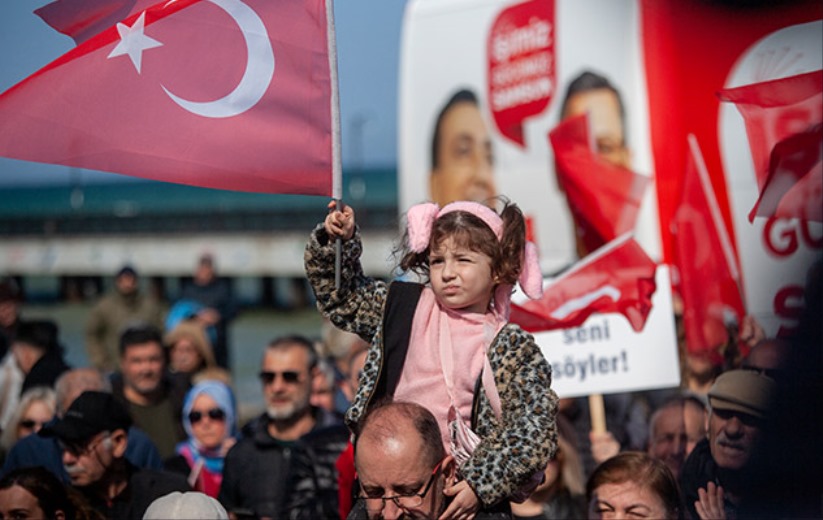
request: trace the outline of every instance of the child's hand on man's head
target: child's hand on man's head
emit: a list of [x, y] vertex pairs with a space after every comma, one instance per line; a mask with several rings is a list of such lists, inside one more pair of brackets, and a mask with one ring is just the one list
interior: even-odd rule
[[351, 206], [340, 203], [342, 210], [337, 210], [337, 202], [331, 201], [328, 205], [329, 213], [326, 217], [324, 223], [324, 227], [327, 234], [331, 237], [337, 238], [338, 237], [347, 240], [353, 236], [355, 227], [355, 218], [354, 211]]
[[454, 497], [445, 512], [440, 516], [439, 520], [472, 520], [480, 508], [480, 503], [479, 499], [473, 490], [466, 481], [460, 481], [454, 485], [445, 489], [443, 494]]

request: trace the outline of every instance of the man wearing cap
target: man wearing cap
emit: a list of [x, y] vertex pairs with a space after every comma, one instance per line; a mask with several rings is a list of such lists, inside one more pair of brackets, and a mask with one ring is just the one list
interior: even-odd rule
[[698, 443], [685, 462], [681, 471], [681, 487], [687, 507], [692, 518], [704, 518], [717, 517], [724, 513], [725, 518], [736, 518], [738, 508], [746, 490], [746, 471], [750, 466], [763, 434], [764, 422], [770, 419], [776, 388], [774, 380], [760, 373], [748, 370], [731, 370], [720, 375], [708, 392], [710, 411], [708, 422], [708, 438]]
[[[62, 462], [62, 451], [56, 438], [50, 437], [41, 437], [37, 435], [29, 435], [18, 440], [10, 449], [5, 459], [0, 476], [1, 477], [16, 469], [32, 466], [43, 466], [68, 484], [70, 480]], [[107, 378], [95, 368], [77, 368], [66, 372], [58, 378], [54, 385], [56, 397], [56, 420], [64, 416], [74, 400], [84, 392], [89, 390], [110, 392], [110, 386]], [[133, 425], [128, 431], [129, 440], [125, 457], [137, 467], [163, 468], [163, 463], [157, 448], [143, 431]]]
[[139, 322], [148, 323], [162, 330], [164, 323], [164, 310], [154, 297], [140, 293], [138, 274], [132, 266], [123, 266], [114, 279], [115, 289], [100, 299], [90, 312], [86, 324], [86, 347], [91, 365], [105, 372], [114, 372], [118, 367], [118, 347], [120, 335], [127, 326]]
[[174, 491], [191, 491], [183, 476], [154, 470], [138, 469], [124, 457], [128, 442], [127, 431], [131, 425], [131, 420], [125, 408], [108, 392], [86, 391], [74, 401], [61, 419], [42, 428], [38, 435], [56, 437], [61, 446], [63, 464], [71, 480], [71, 484], [80, 490], [91, 506], [106, 518], [129, 519], [140, 519], [153, 500]]

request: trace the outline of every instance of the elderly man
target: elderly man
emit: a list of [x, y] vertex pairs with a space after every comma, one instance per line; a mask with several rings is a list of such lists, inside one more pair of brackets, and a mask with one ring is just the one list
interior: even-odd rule
[[705, 437], [705, 409], [701, 401], [693, 396], [683, 396], [677, 395], [666, 401], [652, 414], [649, 424], [649, 435], [648, 454], [664, 462], [672, 472], [675, 478], [679, 478], [682, 465], [685, 460], [699, 441]]
[[747, 487], [746, 474], [763, 435], [764, 422], [770, 417], [776, 389], [776, 383], [767, 376], [748, 370], [731, 370], [720, 375], [708, 393], [710, 408], [708, 427], [708, 438], [698, 443], [682, 467], [680, 480], [686, 506], [692, 518], [716, 518], [723, 514], [728, 518], [735, 518]]
[[[310, 405], [312, 383], [317, 370], [317, 356], [310, 340], [300, 336], [287, 336], [273, 340], [264, 351], [260, 376], [268, 411], [243, 428], [244, 436], [227, 454], [224, 465], [223, 479], [218, 499], [231, 514], [278, 518], [290, 507], [289, 517], [326, 517], [318, 511], [337, 512], [337, 486], [334, 477], [334, 463], [346, 446], [349, 434], [340, 417]], [[318, 482], [312, 482], [311, 495], [313, 499], [295, 503], [294, 495], [302, 495], [306, 489], [292, 466], [295, 454], [310, 452], [314, 467], [302, 467], [299, 473], [332, 478], [320, 478]], [[304, 510], [298, 509], [314, 507], [314, 516]], [[296, 494], [295, 487], [302, 492]]]
[[72, 485], [79, 489], [91, 506], [106, 518], [131, 519], [141, 519], [145, 511], [152, 501], [174, 491], [190, 491], [184, 476], [159, 471], [135, 468], [125, 457], [128, 441], [127, 431], [131, 425], [131, 420], [125, 408], [109, 393], [89, 391], [83, 393], [74, 401], [61, 419], [42, 428], [38, 435], [57, 438], [62, 448], [62, 459]]
[[355, 464], [360, 481], [360, 500], [348, 518], [353, 519], [365, 518], [374, 519], [417, 518], [437, 519], [446, 508], [447, 502], [443, 489], [454, 484], [456, 476], [456, 463], [452, 456], [446, 454], [436, 420], [428, 409], [413, 403], [395, 402], [376, 407], [364, 418], [355, 448]]

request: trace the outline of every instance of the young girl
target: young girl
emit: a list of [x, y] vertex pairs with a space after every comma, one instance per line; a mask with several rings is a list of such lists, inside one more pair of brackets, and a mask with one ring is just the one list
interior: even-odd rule
[[[441, 518], [471, 518], [480, 510], [491, 512], [508, 508], [508, 500], [523, 499], [536, 474], [540, 476], [555, 450], [557, 397], [550, 388], [551, 370], [530, 334], [507, 322], [513, 285], [519, 281], [526, 295], [535, 298], [542, 294], [542, 280], [533, 244], [526, 243], [524, 218], [516, 205], [506, 203], [500, 215], [480, 203], [456, 201], [442, 208], [430, 203], [414, 206], [408, 211], [406, 239], [400, 269], [423, 275], [425, 284], [396, 281], [387, 283], [364, 276], [359, 260], [362, 248], [351, 207], [335, 210], [332, 202], [325, 222], [314, 229], [305, 252], [305, 267], [321, 310], [337, 327], [356, 333], [371, 343], [359, 390], [345, 418], [354, 432], [371, 404], [385, 397], [422, 404], [437, 416], [446, 449], [458, 462], [461, 481], [444, 492], [454, 498]], [[341, 285], [336, 290], [334, 280], [335, 238], [343, 239]]]

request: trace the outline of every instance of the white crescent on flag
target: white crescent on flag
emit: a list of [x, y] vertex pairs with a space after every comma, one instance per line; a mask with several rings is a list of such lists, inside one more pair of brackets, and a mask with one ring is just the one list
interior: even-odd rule
[[225, 118], [238, 115], [252, 108], [264, 95], [273, 77], [275, 66], [275, 58], [265, 25], [255, 11], [239, 0], [208, 0], [225, 11], [236, 22], [242, 33], [248, 50], [246, 68], [241, 80], [234, 90], [222, 98], [207, 102], [195, 102], [179, 97], [163, 86], [162, 88], [171, 99], [185, 110], [200, 116], [214, 118]]

